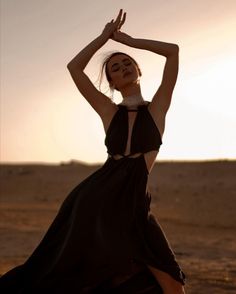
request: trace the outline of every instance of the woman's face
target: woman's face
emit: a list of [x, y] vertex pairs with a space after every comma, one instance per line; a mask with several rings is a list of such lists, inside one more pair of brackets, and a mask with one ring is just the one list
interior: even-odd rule
[[139, 72], [137, 67], [133, 60], [129, 58], [129, 57], [123, 54], [117, 54], [110, 59], [107, 65], [107, 69], [111, 79], [111, 85], [119, 90], [120, 90], [125, 87], [126, 87], [130, 84], [137, 83], [137, 82], [139, 78]]

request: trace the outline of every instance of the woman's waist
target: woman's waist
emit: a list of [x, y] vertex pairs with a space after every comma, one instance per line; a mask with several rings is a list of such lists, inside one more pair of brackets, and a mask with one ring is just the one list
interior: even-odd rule
[[142, 157], [144, 162], [145, 162], [145, 167], [148, 173], [149, 174], [155, 163], [156, 155], [157, 157], [158, 151], [156, 150], [150, 150], [152, 151], [145, 152], [141, 152], [129, 154], [112, 154], [108, 153], [108, 159], [112, 159], [116, 160], [125, 159], [135, 160], [141, 157]]
[[108, 157], [114, 158], [114, 159], [129, 158], [135, 158], [145, 154], [146, 153], [138, 152], [140, 153], [135, 153], [131, 154], [133, 153], [127, 154], [108, 154]]
[[152, 155], [156, 156], [158, 152], [158, 150], [149, 150], [151, 151], [143, 152], [139, 152], [126, 154], [122, 154], [118, 153], [114, 154], [108, 153], [108, 158], [112, 157], [112, 158], [116, 159], [127, 158], [136, 158], [142, 156], [148, 156]]

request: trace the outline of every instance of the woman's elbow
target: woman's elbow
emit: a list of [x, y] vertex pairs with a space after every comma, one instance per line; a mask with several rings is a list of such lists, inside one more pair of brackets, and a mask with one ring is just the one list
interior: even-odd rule
[[67, 65], [67, 68], [70, 72], [73, 68], [73, 63], [70, 61]]
[[178, 44], [174, 44], [173, 51], [173, 52], [178, 54], [179, 52], [179, 45]]

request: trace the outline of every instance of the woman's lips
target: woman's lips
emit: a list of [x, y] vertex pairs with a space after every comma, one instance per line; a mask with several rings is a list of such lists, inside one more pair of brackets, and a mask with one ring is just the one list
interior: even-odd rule
[[133, 73], [129, 71], [126, 71], [123, 75], [123, 77], [125, 77]]

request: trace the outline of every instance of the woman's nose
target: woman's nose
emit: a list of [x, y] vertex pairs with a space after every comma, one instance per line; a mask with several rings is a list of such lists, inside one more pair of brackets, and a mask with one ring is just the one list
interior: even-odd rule
[[121, 65], [123, 66], [121, 67], [123, 72], [127, 70], [127, 67], [125, 65]]

